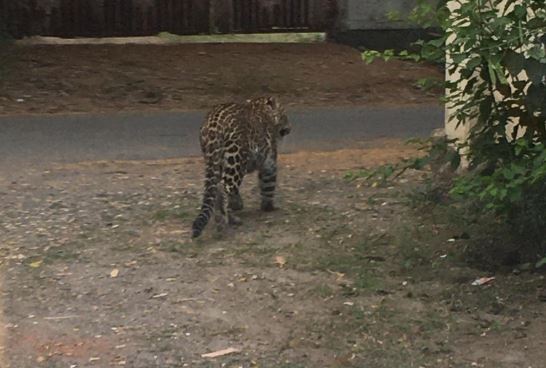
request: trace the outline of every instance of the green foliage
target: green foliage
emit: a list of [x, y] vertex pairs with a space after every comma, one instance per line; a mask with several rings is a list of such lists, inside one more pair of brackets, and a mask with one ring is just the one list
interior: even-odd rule
[[426, 92], [431, 90], [436, 89], [443, 87], [443, 83], [440, 81], [436, 79], [430, 78], [421, 78], [415, 82], [415, 87], [416, 87]]
[[386, 186], [390, 184], [408, 170], [422, 170], [426, 168], [437, 166], [440, 163], [447, 166], [452, 170], [458, 167], [460, 162], [460, 157], [458, 153], [449, 146], [454, 142], [449, 141], [444, 138], [431, 138], [427, 139], [410, 139], [407, 144], [417, 145], [419, 150], [427, 153], [420, 156], [402, 160], [396, 164], [385, 164], [373, 169], [363, 169], [356, 171], [349, 171], [344, 176], [345, 179], [351, 181], [358, 179], [362, 179], [373, 187], [380, 186]]
[[[434, 40], [417, 42], [420, 51], [411, 56], [414, 60], [443, 61], [447, 53], [450, 57], [446, 62], [447, 72], [458, 78], [446, 83], [446, 102], [455, 112], [452, 117], [460, 125], [469, 125], [471, 139], [457, 147], [468, 152], [469, 172], [453, 181], [450, 194], [464, 205], [473, 204], [475, 216], [495, 216], [500, 227], [507, 228], [517, 241], [513, 242], [515, 247], [531, 246], [537, 248], [537, 254], [546, 252], [546, 11], [543, 0], [470, 0], [462, 2], [451, 2], [458, 7], [450, 12], [444, 0], [434, 9], [424, 1], [420, 1], [410, 17], [427, 28], [436, 23], [444, 31]], [[386, 59], [399, 58], [408, 59], [408, 51], [396, 54], [391, 51], [384, 53], [368, 51], [362, 55], [368, 63], [379, 57]]]
[[351, 181], [358, 179], [362, 179], [369, 184], [374, 187], [379, 186], [384, 186], [394, 179], [402, 174], [406, 170], [402, 168], [403, 164], [386, 164], [374, 169], [361, 169], [357, 171], [351, 171], [347, 172], [344, 176], [345, 179]]
[[458, 178], [451, 192], [457, 196], [477, 198], [484, 203], [486, 208], [505, 213], [513, 213], [526, 199], [529, 194], [533, 197], [541, 193], [546, 194], [546, 149], [542, 143], [530, 145], [525, 139], [518, 139], [514, 146], [514, 157], [510, 160], [500, 161], [493, 171], [489, 174], [484, 174], [478, 171], [472, 172], [468, 175]]
[[406, 50], [403, 50], [397, 53], [392, 49], [388, 49], [381, 52], [374, 50], [364, 50], [361, 54], [363, 60], [366, 64], [370, 64], [377, 59], [382, 59], [385, 61], [389, 61], [393, 59], [406, 60], [417, 62], [422, 60], [421, 54], [416, 53], [412, 53]]
[[[440, 63], [445, 63], [445, 50], [446, 36], [445, 32], [438, 33], [438, 29], [445, 29], [448, 24], [449, 12], [445, 5], [445, 0], [440, 0], [436, 6], [431, 4], [430, 0], [417, 0], [416, 4], [406, 19], [409, 23], [416, 24], [428, 30], [431, 40], [428, 41], [420, 40], [413, 44], [419, 50], [416, 52], [411, 52], [407, 50], [403, 50], [397, 53], [394, 49], [388, 49], [382, 52], [374, 50], [367, 50], [362, 53], [362, 58], [366, 63], [370, 63], [377, 59], [382, 59], [386, 61], [393, 59], [408, 60], [417, 62], [422, 61], [428, 61]], [[388, 19], [392, 21], [398, 21], [404, 18], [400, 13], [391, 11], [387, 13]]]
[[458, 198], [479, 204], [478, 213], [491, 212], [496, 215], [503, 226], [509, 226], [515, 236], [522, 238], [533, 246], [546, 247], [546, 152], [546, 54], [544, 42], [546, 31], [546, 11], [543, 0], [508, 1], [505, 5], [501, 0], [474, 0], [466, 3], [453, 13], [446, 33], [447, 37], [456, 36], [453, 42], [447, 44], [447, 51], [453, 56], [447, 68], [449, 73], [460, 73], [460, 79], [447, 85], [448, 103], [456, 109], [455, 118], [459, 124], [472, 124], [468, 146], [471, 172], [457, 180], [451, 192]]
[[391, 21], [398, 21], [405, 20], [413, 24], [419, 25], [424, 28], [432, 28], [437, 27], [442, 23], [445, 18], [445, 0], [438, 1], [438, 5], [434, 5], [430, 0], [417, 0], [414, 7], [408, 16], [404, 17], [399, 11], [391, 11], [387, 12], [387, 18]]

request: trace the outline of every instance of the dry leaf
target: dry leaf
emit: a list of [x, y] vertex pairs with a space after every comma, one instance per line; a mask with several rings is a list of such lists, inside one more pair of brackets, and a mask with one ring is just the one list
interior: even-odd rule
[[488, 284], [495, 280], [495, 277], [481, 277], [472, 282], [472, 285], [475, 286], [479, 286]]
[[151, 297], [155, 299], [165, 297], [169, 294], [167, 293], [162, 293], [154, 295]]
[[226, 349], [220, 350], [215, 352], [204, 354], [201, 355], [202, 358], [214, 358], [230, 354], [235, 353], [239, 353], [240, 351], [239, 349], [233, 348], [228, 348]]
[[43, 261], [41, 260], [37, 261], [36, 261], [29, 264], [29, 266], [33, 268], [37, 268], [40, 267]]
[[79, 316], [73, 315], [68, 315], [66, 316], [58, 316], [44, 317], [44, 320], [60, 320], [67, 319], [76, 318]]
[[116, 268], [112, 270], [110, 274], [111, 277], [114, 278], [118, 277], [119, 273], [119, 269]]
[[276, 256], [275, 259], [275, 264], [276, 264], [281, 268], [283, 268], [286, 263], [286, 261], [285, 257], [281, 256]]
[[342, 280], [344, 278], [345, 274], [343, 273], [338, 272], [327, 269], [327, 273], [328, 272], [336, 276], [336, 281], [338, 282]]

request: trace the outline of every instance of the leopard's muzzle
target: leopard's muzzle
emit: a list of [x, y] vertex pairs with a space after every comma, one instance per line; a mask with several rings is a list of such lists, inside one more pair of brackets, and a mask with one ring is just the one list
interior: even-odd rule
[[288, 127], [284, 128], [282, 128], [279, 132], [280, 136], [283, 137], [287, 135], [291, 132], [291, 129]]

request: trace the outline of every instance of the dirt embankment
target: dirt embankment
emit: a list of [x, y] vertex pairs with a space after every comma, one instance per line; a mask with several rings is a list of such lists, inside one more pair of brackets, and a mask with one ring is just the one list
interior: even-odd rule
[[155, 46], [151, 45], [71, 46], [49, 46], [15, 47], [0, 58], [0, 114], [33, 113], [96, 112], [182, 109], [205, 109], [217, 103], [259, 95], [270, 94], [279, 96], [289, 105], [328, 106], [339, 105], [405, 105], [437, 102], [438, 92], [425, 92], [414, 86], [416, 81], [423, 78], [443, 78], [442, 72], [433, 66], [397, 61], [386, 63], [379, 61], [369, 65], [362, 62], [359, 52], [346, 46], [327, 44], [224, 44]]

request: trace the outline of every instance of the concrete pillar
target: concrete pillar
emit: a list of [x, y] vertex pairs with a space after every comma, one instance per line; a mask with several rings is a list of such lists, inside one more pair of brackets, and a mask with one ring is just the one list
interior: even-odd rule
[[[458, 146], [467, 142], [469, 138], [472, 127], [475, 125], [475, 121], [468, 121], [464, 124], [459, 124], [455, 117], [456, 111], [457, 109], [447, 102], [445, 107], [446, 111], [445, 116], [445, 131], [446, 135], [449, 140], [455, 140], [455, 145]], [[450, 82], [454, 82], [459, 80], [461, 76], [459, 67], [452, 73], [449, 72], [450, 66], [453, 62], [453, 58], [448, 51], [446, 58], [446, 80]], [[461, 155], [461, 163], [460, 168], [464, 169], [468, 168], [469, 162], [467, 157], [468, 153], [468, 148], [458, 150]], [[451, 12], [455, 11], [460, 8], [460, 2], [455, 0], [447, 2], [447, 6]], [[450, 45], [456, 38], [456, 34], [451, 34], [446, 41], [447, 45]], [[465, 80], [458, 82], [458, 89], [461, 90], [465, 88], [467, 83]], [[446, 96], [449, 97], [450, 95], [448, 90], [446, 90]]]
[[[455, 117], [456, 109], [449, 104], [446, 104], [446, 112], [445, 131], [447, 138], [456, 140], [456, 144], [462, 144], [467, 142], [470, 136], [471, 130], [477, 121], [468, 121], [464, 124], [459, 124]], [[448, 67], [453, 60], [449, 52], [446, 56], [446, 80], [453, 82], [460, 79], [460, 70], [456, 69], [453, 73], [449, 74]], [[518, 128], [519, 121], [515, 119], [506, 126], [506, 135], [511, 139], [514, 129]], [[467, 158], [468, 148], [460, 150], [461, 156], [461, 169], [467, 168], [469, 163]], [[452, 11], [456, 11], [460, 6], [460, 4], [470, 0], [453, 0], [448, 2], [448, 8]], [[510, 0], [506, 0], [498, 4], [499, 13], [505, 9]], [[465, 88], [467, 82], [464, 80], [458, 82], [458, 89], [461, 90]], [[518, 77], [519, 80], [524, 80], [528, 78], [524, 71]], [[494, 98], [499, 100], [504, 97], [499, 93], [494, 91]], [[447, 43], [453, 42], [457, 35], [453, 34], [447, 39]], [[525, 132], [520, 126], [516, 136], [520, 136]], [[522, 0], [512, 1], [510, 6], [520, 3]], [[520, 50], [514, 50], [520, 52], [525, 51], [525, 46]], [[529, 16], [532, 17], [534, 15], [529, 11]], [[508, 77], [509, 84], [513, 80]], [[446, 95], [450, 96], [447, 90]], [[465, 61], [463, 61], [463, 66]]]

